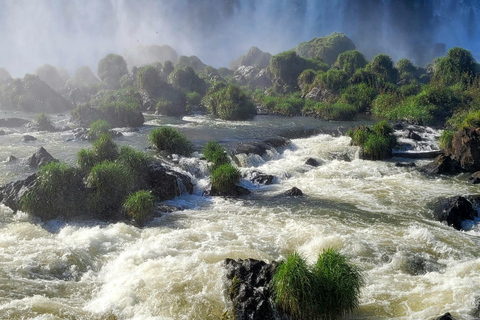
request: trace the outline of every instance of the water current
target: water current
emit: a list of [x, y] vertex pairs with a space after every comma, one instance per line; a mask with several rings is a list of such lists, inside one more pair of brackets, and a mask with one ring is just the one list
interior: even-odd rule
[[[478, 193], [478, 187], [468, 184], [465, 176], [445, 177], [426, 177], [410, 167], [396, 167], [395, 162], [413, 162], [420, 166], [427, 161], [395, 158], [390, 161], [378, 162], [359, 160], [357, 148], [351, 146], [348, 137], [319, 134], [306, 138], [293, 138], [289, 146], [273, 150], [263, 157], [238, 155], [244, 173], [253, 169], [276, 176], [274, 184], [262, 187], [243, 180], [242, 185], [252, 191], [251, 195], [239, 199], [202, 196], [209, 183], [205, 164], [196, 157], [179, 160], [180, 170], [188, 170], [197, 186], [193, 195], [185, 194], [169, 202], [183, 210], [160, 214], [142, 229], [123, 223], [108, 224], [96, 221], [68, 223], [59, 220], [43, 223], [22, 212], [14, 213], [6, 207], [0, 207], [0, 319], [203, 319], [219, 319], [230, 306], [225, 294], [223, 262], [226, 258], [253, 258], [268, 261], [279, 260], [296, 250], [312, 261], [325, 248], [336, 247], [365, 271], [367, 278], [361, 293], [360, 309], [352, 315], [351, 319], [430, 319], [449, 311], [457, 319], [474, 319], [479, 317], [478, 302], [480, 295], [480, 232], [477, 227], [463, 233], [433, 220], [431, 201], [442, 197]], [[323, 129], [327, 132], [339, 126], [349, 127], [353, 123], [330, 123], [308, 118], [288, 118], [261, 116], [250, 122], [222, 122], [195, 115], [181, 119], [148, 116], [146, 123], [138, 132], [127, 132], [115, 141], [143, 151], [148, 145], [148, 131], [159, 125], [170, 125], [186, 133], [198, 150], [207, 141], [214, 139], [228, 146], [236, 142], [267, 138], [288, 130], [292, 134], [307, 129]], [[20, 141], [26, 129], [4, 128], [8, 135], [0, 136], [0, 183], [11, 182], [32, 172], [21, 161], [11, 164], [4, 162], [8, 156], [28, 157], [42, 145], [55, 157], [73, 165], [78, 149], [89, 147], [90, 142], [74, 140], [74, 132], [27, 132], [39, 139], [29, 143]], [[278, 195], [294, 186], [300, 188], [306, 196], [298, 198], [286, 198]], [[51, 116], [57, 126], [69, 125], [67, 116]], [[305, 160], [312, 157], [320, 161], [319, 168], [306, 165]]]

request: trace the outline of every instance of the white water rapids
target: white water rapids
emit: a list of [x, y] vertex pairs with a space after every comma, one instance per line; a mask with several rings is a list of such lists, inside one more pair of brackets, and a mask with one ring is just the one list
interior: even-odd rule
[[[263, 158], [240, 156], [244, 172], [254, 169], [277, 177], [273, 186], [259, 186], [243, 181], [253, 194], [237, 199], [202, 196], [202, 189], [208, 185], [204, 167], [197, 168], [195, 181], [197, 185], [195, 195], [184, 195], [169, 202], [184, 210], [160, 215], [141, 229], [122, 223], [107, 224], [94, 221], [73, 224], [60, 221], [42, 223], [21, 212], [15, 214], [5, 207], [0, 208], [0, 319], [123, 319], [220, 319], [230, 305], [225, 295], [223, 261], [227, 258], [254, 258], [268, 261], [279, 260], [295, 250], [313, 261], [323, 248], [336, 247], [367, 272], [366, 284], [362, 291], [360, 308], [350, 319], [431, 319], [448, 311], [457, 319], [474, 319], [479, 317], [477, 299], [480, 295], [480, 231], [476, 228], [466, 232], [461, 232], [433, 220], [431, 201], [441, 197], [478, 193], [478, 187], [468, 184], [465, 176], [449, 177], [425, 177], [413, 168], [395, 167], [395, 161], [377, 162], [354, 159], [358, 148], [349, 146], [350, 138], [318, 135], [309, 138], [293, 139], [290, 146], [273, 151]], [[30, 156], [41, 144], [55, 157], [73, 164], [76, 152], [90, 144], [82, 141], [65, 142], [69, 133], [30, 133], [40, 139], [30, 144], [18, 142], [22, 133], [9, 132], [1, 137], [0, 160], [4, 161], [11, 153], [19, 157]], [[195, 118], [171, 124], [187, 132], [192, 139], [197, 132], [203, 144], [208, 135], [217, 140], [225, 139], [224, 126], [240, 136], [255, 131], [269, 123], [229, 124], [218, 122], [215, 128], [204, 118]], [[146, 126], [136, 133], [129, 133], [117, 141], [142, 150], [147, 144], [147, 134], [151, 127]], [[3, 162], [0, 166], [1, 183], [7, 182], [27, 173], [22, 164], [11, 165]], [[294, 186], [300, 188], [306, 196], [298, 198], [285, 198], [278, 195]], [[322, 164], [316, 168], [304, 164], [309, 156], [318, 159]], [[185, 159], [180, 162], [186, 167], [199, 159]], [[147, 123], [151, 125], [167, 120], [155, 119]], [[418, 166], [426, 161], [417, 159]]]

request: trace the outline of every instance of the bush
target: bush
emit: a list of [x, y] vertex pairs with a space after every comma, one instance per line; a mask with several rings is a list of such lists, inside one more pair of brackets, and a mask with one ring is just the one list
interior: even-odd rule
[[49, 117], [44, 113], [42, 113], [38, 115], [35, 120], [35, 124], [37, 125], [40, 130], [51, 131], [55, 131], [55, 128]]
[[193, 150], [191, 142], [188, 140], [184, 134], [173, 128], [166, 127], [163, 127], [152, 130], [149, 137], [150, 141], [158, 150], [163, 151], [170, 153], [178, 154], [186, 156], [190, 155]]
[[93, 147], [93, 151], [95, 155], [98, 162], [107, 161], [114, 161], [119, 156], [118, 147], [113, 141], [111, 135], [107, 134], [102, 134], [99, 139], [94, 142]]
[[77, 154], [77, 163], [80, 169], [84, 172], [88, 172], [99, 162], [97, 156], [93, 150], [87, 149], [81, 149]]
[[142, 102], [140, 94], [131, 87], [126, 88], [104, 94], [98, 103], [98, 109], [101, 113], [102, 119], [107, 121], [114, 127], [137, 127], [143, 125], [144, 117], [141, 110]]
[[137, 74], [136, 83], [137, 87], [143, 90], [150, 95], [154, 95], [156, 92], [158, 84], [161, 81], [159, 71], [153, 66], [145, 66], [138, 69]]
[[335, 249], [327, 249], [322, 252], [313, 266], [308, 266], [303, 257], [296, 253], [287, 256], [287, 259], [278, 266], [273, 277], [273, 293], [275, 306], [293, 319], [336, 319], [342, 317], [358, 308], [360, 290], [364, 283], [363, 272]]
[[138, 189], [143, 185], [146, 180], [148, 173], [148, 165], [151, 159], [146, 153], [139, 151], [134, 150], [131, 146], [122, 146], [120, 149], [119, 155], [116, 162], [121, 164], [129, 168], [133, 175], [135, 180], [134, 189]]
[[391, 58], [387, 55], [383, 54], [378, 54], [367, 67], [370, 70], [374, 73], [381, 79], [386, 82], [397, 83], [398, 74], [397, 70], [393, 66], [393, 62]]
[[346, 35], [342, 33], [337, 33], [335, 32], [330, 35], [323, 37], [313, 39], [307, 42], [303, 42], [298, 45], [295, 49], [299, 56], [306, 58], [312, 58], [321, 60], [326, 62], [327, 64], [332, 65], [336, 61], [338, 56], [343, 52], [356, 49], [354, 44]]
[[102, 135], [110, 135], [110, 124], [105, 120], [97, 120], [93, 122], [92, 122], [88, 131], [88, 135], [90, 139], [95, 140], [99, 139]]
[[216, 169], [218, 166], [229, 163], [230, 161], [228, 157], [228, 155], [225, 149], [218, 142], [214, 141], [209, 141], [205, 146], [202, 151], [202, 153], [206, 160], [212, 163], [213, 164], [212, 169], [212, 171]]
[[168, 81], [174, 86], [181, 89], [185, 92], [189, 92], [193, 91], [202, 94], [204, 94], [206, 90], [206, 83], [198, 76], [193, 68], [189, 66], [180, 68], [176, 68], [168, 77]]
[[455, 134], [455, 132], [456, 131], [447, 129], [443, 131], [439, 139], [439, 145], [442, 150], [447, 153], [449, 153], [452, 149], [452, 144], [453, 138]]
[[228, 194], [232, 192], [235, 188], [241, 177], [241, 174], [239, 170], [229, 163], [221, 165], [214, 169], [211, 175], [211, 179], [212, 189], [219, 193], [224, 193]]
[[303, 99], [292, 95], [293, 96], [282, 97], [284, 96], [265, 96], [263, 99], [263, 103], [266, 109], [274, 113], [280, 114], [286, 116], [295, 116], [300, 115], [305, 103]]
[[117, 217], [120, 211], [123, 200], [129, 193], [130, 189], [133, 184], [133, 176], [129, 168], [121, 164], [109, 161], [104, 161], [94, 166], [87, 177], [87, 187], [91, 190], [87, 200], [87, 205], [90, 212], [95, 218], [102, 219], [111, 219]]
[[128, 216], [138, 225], [143, 225], [143, 224], [148, 216], [149, 215], [154, 212], [155, 206], [155, 199], [151, 192], [145, 190], [141, 190], [129, 195], [124, 202], [123, 207]]
[[186, 97], [186, 101], [188, 106], [197, 106], [201, 104], [202, 100], [202, 95], [197, 92], [193, 91], [191, 92], [187, 92]]
[[358, 68], [365, 68], [368, 62], [362, 53], [356, 50], [350, 50], [339, 54], [335, 63], [335, 66], [342, 70], [346, 72], [348, 76], [352, 76]]
[[372, 128], [363, 126], [356, 127], [356, 128], [347, 132], [347, 135], [352, 138], [352, 145], [360, 146], [363, 151], [363, 159], [372, 160], [381, 160], [389, 158], [392, 156], [392, 149], [397, 145], [397, 140], [393, 133], [393, 129], [385, 121], [381, 121]]
[[343, 103], [338, 103], [332, 104], [319, 102], [313, 106], [313, 110], [309, 110], [310, 108], [304, 108], [304, 115], [312, 112], [318, 117], [325, 120], [340, 121], [352, 121], [357, 112], [355, 107], [351, 105]]
[[107, 84], [110, 88], [115, 89], [120, 89], [120, 79], [123, 75], [128, 74], [127, 65], [123, 57], [119, 55], [115, 54], [109, 54], [99, 61], [98, 66], [98, 70], [97, 72], [100, 80]]
[[454, 47], [449, 50], [446, 57], [440, 58], [435, 61], [435, 72], [432, 80], [437, 83], [444, 85], [452, 85], [456, 83], [460, 83], [463, 85], [467, 85], [473, 82], [479, 71], [479, 67], [470, 51], [459, 47]]
[[377, 94], [376, 88], [369, 86], [364, 83], [360, 83], [360, 84], [348, 86], [343, 92], [340, 99], [340, 102], [346, 103], [354, 106], [357, 112], [365, 112], [371, 109], [371, 105]]
[[85, 194], [81, 174], [74, 168], [62, 163], [56, 162], [52, 162], [40, 168], [38, 175], [38, 182], [31, 191], [23, 197], [21, 206], [23, 211], [34, 215], [44, 220], [49, 220], [61, 217], [68, 219], [85, 213]]
[[245, 120], [253, 118], [256, 114], [256, 109], [250, 97], [236, 85], [228, 85], [228, 86], [218, 91], [208, 95], [204, 101], [210, 114], [224, 120]]
[[346, 72], [342, 70], [331, 69], [326, 72], [321, 73], [316, 77], [315, 83], [323, 88], [329, 89], [332, 92], [337, 94], [344, 88], [347, 86], [348, 82], [347, 83], [348, 77]]

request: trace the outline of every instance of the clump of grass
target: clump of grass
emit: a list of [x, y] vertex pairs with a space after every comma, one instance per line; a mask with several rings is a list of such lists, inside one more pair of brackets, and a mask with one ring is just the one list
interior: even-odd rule
[[50, 119], [45, 113], [42, 113], [38, 115], [35, 120], [35, 124], [37, 125], [40, 130], [50, 131], [54, 131], [55, 129], [55, 128]]
[[456, 131], [447, 129], [443, 131], [439, 139], [439, 144], [440, 148], [446, 152], [450, 152], [452, 149], [452, 144], [453, 138], [455, 134], [455, 132]]
[[93, 122], [92, 122], [88, 131], [88, 135], [90, 139], [95, 140], [99, 139], [102, 135], [107, 134], [105, 135], [110, 135], [109, 131], [111, 128], [110, 124], [105, 120], [97, 120]]
[[240, 171], [231, 164], [227, 163], [219, 166], [213, 171], [211, 175], [211, 179], [212, 189], [213, 189], [220, 193], [230, 193], [236, 186], [239, 181], [240, 181], [241, 175]]
[[230, 162], [226, 151], [218, 142], [214, 141], [209, 141], [205, 146], [202, 151], [203, 155], [207, 161], [211, 162], [213, 164], [212, 169], [212, 171], [221, 165], [226, 164]]
[[336, 249], [326, 249], [321, 253], [313, 266], [308, 266], [304, 258], [296, 252], [290, 255], [278, 266], [273, 277], [273, 290], [275, 307], [287, 314], [293, 319], [336, 319], [354, 311], [358, 307], [360, 294], [360, 290], [364, 283], [363, 272]]
[[123, 207], [128, 216], [138, 225], [143, 225], [147, 217], [154, 211], [155, 205], [155, 199], [151, 192], [145, 190], [141, 190], [129, 195], [124, 202]]
[[319, 102], [314, 105], [310, 108], [308, 107], [304, 109], [304, 113], [308, 113], [312, 112], [318, 117], [325, 120], [340, 121], [352, 121], [357, 112], [355, 107], [349, 104], [343, 103], [338, 103], [332, 104]]
[[190, 155], [193, 150], [191, 142], [188, 140], [184, 134], [173, 128], [166, 127], [163, 127], [152, 130], [150, 133], [150, 141], [157, 149], [161, 151], [165, 151], [172, 154], [177, 154], [186, 156]]
[[389, 158], [392, 156], [392, 148], [394, 148], [397, 143], [397, 139], [393, 134], [393, 130], [391, 126], [384, 121], [381, 121], [372, 128], [364, 126], [360, 126], [348, 131], [346, 134], [352, 138], [352, 145], [360, 146], [363, 150], [363, 158], [369, 160], [381, 160]]

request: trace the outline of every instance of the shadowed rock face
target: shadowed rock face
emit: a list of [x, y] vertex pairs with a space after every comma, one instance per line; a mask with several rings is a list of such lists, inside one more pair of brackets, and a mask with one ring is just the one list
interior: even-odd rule
[[448, 198], [439, 200], [435, 205], [434, 211], [434, 215], [437, 220], [442, 222], [446, 222], [450, 226], [458, 230], [462, 230], [462, 223], [466, 220], [473, 220], [478, 214], [475, 208], [480, 198], [480, 196], [470, 196], [466, 197], [458, 196]]
[[457, 160], [464, 171], [471, 172], [480, 171], [480, 128], [472, 129], [474, 128], [467, 128], [459, 131], [454, 135], [452, 142], [452, 159]]

